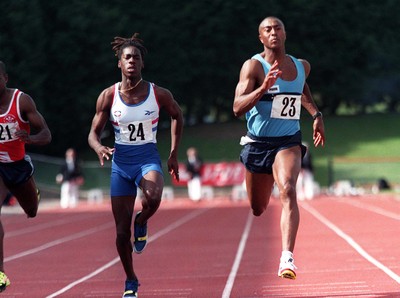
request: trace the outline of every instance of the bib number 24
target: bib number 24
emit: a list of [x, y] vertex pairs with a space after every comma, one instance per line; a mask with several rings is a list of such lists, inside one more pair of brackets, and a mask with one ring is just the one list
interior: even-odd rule
[[132, 143], [139, 144], [145, 142], [151, 141], [153, 138], [152, 126], [151, 121], [141, 121], [133, 122], [125, 124], [120, 124], [120, 129], [121, 140], [126, 143]]

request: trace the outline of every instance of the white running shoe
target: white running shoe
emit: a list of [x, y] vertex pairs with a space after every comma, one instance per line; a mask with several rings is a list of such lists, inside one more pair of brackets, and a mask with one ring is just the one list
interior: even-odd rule
[[298, 268], [294, 265], [294, 259], [292, 258], [290, 258], [286, 260], [281, 259], [279, 268], [278, 272], [278, 276], [283, 278], [292, 279], [292, 280], [296, 279], [296, 275], [295, 270], [296, 269]]

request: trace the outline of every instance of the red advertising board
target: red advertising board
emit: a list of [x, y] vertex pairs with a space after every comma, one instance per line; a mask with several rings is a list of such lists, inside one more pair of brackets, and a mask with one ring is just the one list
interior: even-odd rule
[[[230, 186], [242, 184], [245, 178], [245, 169], [243, 165], [239, 162], [219, 162], [217, 163], [204, 163], [202, 170], [202, 184], [205, 185], [220, 187], [225, 186]], [[179, 164], [179, 171], [180, 181], [178, 182], [174, 180], [173, 184], [177, 186], [186, 186], [188, 181], [190, 178], [189, 173], [187, 172], [184, 164]]]

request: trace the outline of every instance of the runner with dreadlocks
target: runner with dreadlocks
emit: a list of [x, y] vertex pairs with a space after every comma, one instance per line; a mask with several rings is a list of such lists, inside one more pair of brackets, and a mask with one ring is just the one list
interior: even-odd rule
[[[102, 91], [97, 100], [96, 109], [88, 139], [89, 144], [98, 156], [101, 166], [112, 157], [111, 183], [110, 192], [111, 196], [112, 210], [116, 226], [116, 247], [126, 275], [125, 290], [123, 297], [137, 297], [139, 282], [133, 268], [133, 261], [132, 252], [141, 253], [147, 244], [147, 223], [149, 219], [157, 210], [160, 204], [164, 183], [161, 161], [156, 144], [156, 136], [158, 125], [160, 109], [164, 109], [171, 118], [171, 149], [167, 164], [169, 173], [179, 181], [177, 154], [182, 133], [183, 123], [182, 111], [170, 91], [142, 79], [142, 70], [144, 66], [144, 57], [147, 52], [142, 41], [136, 32], [131, 38], [115, 37], [111, 45], [118, 59], [118, 66], [121, 70], [122, 81], [115, 84]], [[113, 149], [101, 144], [101, 135], [108, 120], [114, 128], [115, 144]], [[142, 210], [137, 212], [134, 221], [134, 236], [133, 247], [131, 241], [131, 227], [138, 187], [142, 190], [144, 197], [142, 201]]]

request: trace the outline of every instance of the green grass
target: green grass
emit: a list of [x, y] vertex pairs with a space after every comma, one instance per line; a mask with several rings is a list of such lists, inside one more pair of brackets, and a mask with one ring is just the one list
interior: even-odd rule
[[[400, 183], [400, 163], [386, 162], [376, 162], [352, 163], [333, 163], [333, 175], [330, 166], [330, 161], [336, 158], [371, 158], [400, 157], [400, 114], [371, 114], [358, 116], [343, 116], [325, 117], [326, 142], [324, 147], [315, 148], [311, 146], [310, 150], [315, 164], [316, 179], [321, 185], [326, 186], [335, 180], [342, 179], [350, 179], [357, 183], [375, 183], [379, 178], [384, 177], [396, 183]], [[191, 146], [197, 147], [204, 160], [209, 162], [222, 161], [237, 161], [241, 148], [239, 141], [240, 137], [246, 133], [246, 124], [242, 119], [230, 123], [216, 124], [207, 124], [184, 128], [184, 133], [179, 154], [179, 159], [184, 162], [186, 149]], [[169, 150], [170, 143], [169, 131], [160, 131], [158, 135], [158, 143], [162, 159], [166, 160]], [[312, 121], [304, 112], [301, 124], [304, 141], [312, 145]]]
[[[320, 180], [326, 186], [330, 180], [350, 179], [359, 184], [367, 184], [374, 183], [381, 178], [385, 178], [394, 183], [400, 183], [400, 176], [399, 172], [400, 164], [400, 139], [399, 134], [400, 118], [400, 114], [369, 114], [371, 115], [333, 117], [327, 118], [325, 122], [327, 135], [327, 141], [325, 150], [312, 150], [315, 157], [319, 172], [322, 173]], [[333, 160], [333, 177], [323, 175], [325, 170], [329, 171], [329, 160]], [[335, 162], [335, 158], [348, 158], [348, 161]], [[363, 162], [353, 161], [351, 159], [363, 159]], [[397, 161], [390, 159], [394, 157]]]
[[[391, 183], [400, 184], [400, 114], [370, 114], [359, 116], [345, 116], [325, 117], [326, 141], [325, 147], [310, 148], [314, 163], [316, 180], [325, 187], [337, 180], [348, 179], [360, 184], [367, 184], [374, 183], [381, 178], [386, 178]], [[240, 137], [246, 133], [246, 123], [242, 120], [237, 120], [229, 123], [215, 124], [206, 124], [189, 127], [185, 127], [179, 153], [179, 161], [183, 163], [186, 159], [186, 149], [192, 146], [197, 147], [205, 162], [232, 161], [239, 161], [239, 155], [241, 148], [239, 144]], [[88, 157], [83, 161], [87, 163], [92, 160], [91, 167], [85, 169], [86, 182], [84, 186], [85, 189], [97, 187], [105, 189], [109, 188], [109, 180], [110, 172], [108, 167], [102, 168], [98, 164], [95, 154], [88, 148], [88, 152], [82, 152], [81, 156]], [[38, 183], [49, 185], [56, 189], [60, 188], [55, 183], [54, 178], [58, 170], [58, 166], [35, 163], [36, 170], [35, 177]], [[159, 150], [163, 161], [164, 170], [166, 167], [166, 162], [170, 149], [170, 130], [160, 130], [157, 137]], [[304, 112], [301, 124], [304, 141], [312, 145], [312, 121]], [[377, 162], [373, 159], [397, 157], [397, 162]], [[364, 158], [364, 162], [350, 162], [352, 158]], [[170, 176], [165, 175], [167, 185], [171, 184]], [[345, 162], [338, 162], [337, 158], [348, 158]]]

